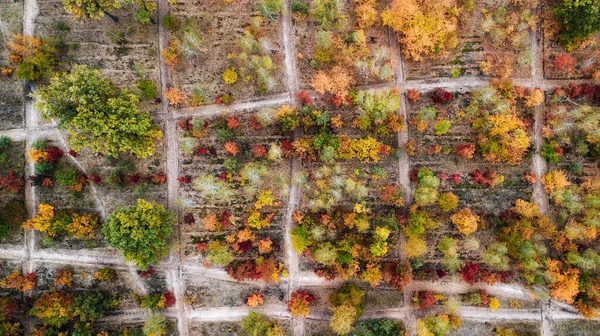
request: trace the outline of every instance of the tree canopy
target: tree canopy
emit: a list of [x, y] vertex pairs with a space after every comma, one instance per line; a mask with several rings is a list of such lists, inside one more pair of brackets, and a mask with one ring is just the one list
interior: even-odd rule
[[120, 249], [123, 253], [126, 260], [135, 262], [138, 267], [145, 269], [151, 265], [158, 263], [159, 259], [167, 255], [169, 251], [168, 239], [170, 238], [174, 230], [175, 219], [172, 213], [167, 210], [161, 205], [143, 200], [139, 198], [137, 206], [124, 207], [113, 212], [108, 218], [102, 230], [102, 232], [110, 246]]
[[101, 153], [111, 157], [116, 157], [120, 153], [131, 153], [141, 158], [153, 155], [155, 151], [155, 141], [162, 139], [162, 132], [153, 124], [149, 113], [138, 110], [139, 97], [125, 91], [120, 93], [109, 80], [101, 75], [100, 71], [84, 65], [78, 65], [73, 68], [70, 73], [62, 73], [54, 77], [48, 85], [39, 89], [36, 106], [45, 118], [57, 119], [59, 127], [68, 130], [71, 136], [71, 144], [74, 150], [89, 146], [93, 152]]

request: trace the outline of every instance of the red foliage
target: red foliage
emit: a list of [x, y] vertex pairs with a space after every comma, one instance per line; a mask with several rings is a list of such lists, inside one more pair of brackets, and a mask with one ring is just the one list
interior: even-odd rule
[[9, 191], [13, 193], [17, 193], [21, 191], [23, 189], [25, 182], [23, 178], [13, 173], [10, 169], [6, 177], [0, 177], [0, 189], [4, 189]]
[[221, 227], [221, 229], [225, 229], [229, 227], [232, 223], [231, 222], [231, 213], [228, 211], [226, 210], [222, 212], [222, 213], [219, 220]]
[[257, 158], [262, 158], [266, 156], [267, 152], [267, 150], [264, 145], [259, 144], [255, 144], [252, 148], [252, 150], [254, 154]]
[[191, 122], [192, 120], [192, 118], [186, 118], [188, 119], [180, 120], [177, 123], [177, 124], [182, 130], [187, 131], [191, 131], [193, 128], [193, 126]]
[[492, 190], [495, 186], [497, 182], [497, 172], [495, 171], [491, 171], [481, 172], [481, 171], [477, 169], [471, 172], [471, 177], [473, 178], [473, 182], [479, 184], [484, 185], [488, 185]]
[[329, 281], [333, 280], [335, 279], [337, 275], [335, 271], [333, 269], [329, 268], [319, 268], [314, 271], [317, 276], [325, 279]]
[[474, 144], [457, 144], [455, 148], [456, 154], [468, 159], [472, 158], [474, 154], [476, 149]]
[[265, 127], [257, 120], [256, 115], [255, 117], [254, 115], [250, 117], [248, 121], [248, 127], [252, 130], [259, 130]]
[[309, 93], [307, 90], [303, 90], [296, 94], [296, 97], [300, 100], [303, 105], [309, 105], [313, 104], [312, 98], [311, 98]]
[[193, 214], [191, 213], [187, 213], [186, 215], [185, 213], [183, 220], [185, 224], [193, 224], [195, 223], [195, 219]]
[[237, 117], [229, 117], [231, 118], [227, 118], [227, 124], [228, 128], [233, 129], [231, 130], [238, 128], [240, 125], [239, 118]]
[[554, 58], [554, 67], [555, 67], [557, 71], [565, 73], [571, 73], [574, 69], [577, 63], [577, 62], [576, 58], [569, 54], [563, 54]]
[[474, 263], [469, 262], [465, 264], [465, 266], [461, 269], [461, 273], [463, 280], [470, 284], [473, 284], [479, 280], [478, 275], [479, 269], [479, 265]]
[[440, 279], [444, 278], [447, 274], [447, 272], [443, 270], [439, 269], [441, 270], [436, 270], [436, 274]]
[[218, 176], [218, 178], [222, 181], [227, 181], [228, 173], [224, 171], [225, 172], [221, 172]]
[[436, 104], [446, 104], [452, 101], [453, 97], [451, 93], [441, 88], [437, 88], [434, 92], [432, 96], [432, 101]]
[[136, 184], [140, 183], [141, 179], [141, 176], [138, 174], [137, 173], [127, 176], [127, 178], [130, 183], [135, 185]]
[[208, 249], [208, 244], [205, 242], [200, 242], [202, 243], [197, 243], [195, 246], [196, 251], [207, 251]]
[[413, 281], [412, 269], [408, 263], [395, 262], [392, 262], [384, 264], [383, 269], [383, 279], [392, 287], [398, 289], [396, 290], [402, 291], [406, 285], [410, 285]]
[[151, 267], [147, 269], [147, 270], [140, 273], [140, 277], [143, 278], [147, 278], [151, 276], [155, 273], [155, 271], [153, 267]]
[[281, 144], [281, 149], [284, 156], [287, 156], [291, 151], [293, 147], [292, 145], [292, 141], [285, 139]]
[[457, 173], [456, 174], [452, 174], [451, 176], [451, 180], [456, 184], [460, 184], [461, 182], [461, 175]]
[[418, 90], [414, 89], [411, 89], [407, 91], [407, 98], [409, 101], [410, 102], [414, 104], [415, 103], [420, 100], [420, 93]]
[[77, 152], [72, 149], [70, 150], [69, 150], [68, 154], [73, 157], [77, 157], [80, 155]]
[[164, 308], [168, 308], [175, 305], [176, 301], [176, 299], [173, 293], [174, 292], [167, 292], [163, 294], [163, 296], [165, 299]]
[[10, 319], [16, 318], [19, 315], [20, 311], [20, 305], [15, 299], [8, 297], [4, 301], [0, 300], [0, 316]]
[[185, 175], [187, 176], [180, 176], [177, 180], [183, 185], [187, 185], [191, 183], [192, 182], [192, 178], [193, 177]]
[[102, 182], [102, 178], [99, 176], [95, 174], [91, 174], [89, 175], [88, 176], [88, 181], [93, 183], [98, 184]]
[[417, 302], [417, 308], [420, 309], [427, 309], [431, 307], [436, 303], [436, 299], [434, 297], [434, 293], [431, 291], [421, 291], [417, 292]]
[[160, 173], [156, 173], [151, 175], [150, 178], [151, 181], [156, 184], [163, 184], [166, 182], [167, 178], [165, 174], [161, 172]]
[[197, 155], [206, 155], [210, 152], [209, 151], [208, 149], [204, 147], [201, 147], [197, 149], [196, 152]]
[[63, 157], [64, 153], [62, 150], [54, 146], [48, 146], [43, 150], [47, 153], [48, 153], [47, 157], [45, 161], [51, 164], [52, 164], [56, 163], [59, 159]]

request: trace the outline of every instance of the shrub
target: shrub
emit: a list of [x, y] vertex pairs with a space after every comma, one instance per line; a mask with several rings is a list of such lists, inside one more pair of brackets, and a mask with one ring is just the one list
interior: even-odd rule
[[284, 6], [284, 0], [262, 0], [257, 3], [258, 9], [262, 16], [268, 18], [272, 19], [282, 11]]
[[245, 301], [246, 301], [246, 304], [250, 307], [254, 307], [265, 304], [264, 303], [264, 297], [262, 294], [258, 293], [253, 293], [249, 295], [248, 295]]
[[458, 202], [459, 200], [457, 196], [451, 192], [447, 192], [441, 194], [438, 199], [438, 204], [440, 208], [443, 212], [449, 212], [454, 210], [458, 206]]
[[169, 12], [163, 16], [162, 24], [165, 28], [171, 32], [173, 32], [179, 29], [180, 25], [180, 24], [176, 17]]
[[237, 82], [238, 78], [238, 74], [235, 70], [234, 68], [229, 68], [225, 70], [222, 75], [223, 80], [226, 85], [231, 85]]
[[230, 263], [234, 258], [232, 253], [228, 251], [227, 245], [223, 242], [215, 241], [208, 245], [208, 249], [207, 261], [212, 264], [218, 266], [224, 266]]
[[438, 89], [435, 89], [432, 95], [432, 99], [433, 103], [438, 104], [446, 104], [452, 101], [453, 97], [451, 93], [441, 88], [436, 88]]
[[141, 95], [144, 99], [148, 100], [153, 99], [156, 97], [157, 93], [157, 87], [154, 81], [152, 80], [142, 79], [137, 82], [137, 88], [141, 91]]
[[450, 129], [451, 125], [451, 122], [447, 120], [443, 120], [434, 124], [434, 130], [436, 135], [443, 135], [447, 133]]
[[404, 330], [400, 323], [394, 321], [389, 319], [381, 319], [377, 320], [363, 320], [356, 323], [354, 330], [350, 335], [355, 336], [395, 336], [404, 335]]
[[452, 223], [456, 226], [458, 230], [466, 236], [470, 235], [472, 233], [477, 230], [477, 227], [480, 220], [479, 216], [473, 214], [469, 208], [465, 208], [451, 216]]
[[291, 8], [292, 12], [299, 13], [304, 15], [308, 15], [309, 13], [309, 7], [307, 4], [300, 0], [294, 0], [291, 5]]
[[174, 231], [173, 226], [175, 222], [174, 216], [161, 205], [148, 202], [139, 198], [137, 206], [126, 207], [115, 210], [108, 218], [102, 229], [102, 233], [110, 246], [120, 249], [123, 253], [126, 260], [133, 261], [140, 268], [147, 269], [149, 265], [158, 263], [159, 259], [167, 255], [169, 251], [168, 240]]
[[30, 273], [25, 276], [20, 274], [20, 271], [15, 270], [3, 279], [0, 283], [0, 287], [10, 289], [14, 289], [23, 292], [28, 292], [35, 288], [37, 280], [35, 273]]
[[445, 314], [446, 313], [439, 313], [436, 315], [428, 316], [422, 319], [421, 318], [417, 320], [417, 335], [428, 335], [443, 336], [447, 335], [454, 329], [456, 329], [460, 326], [461, 322], [458, 316]]
[[555, 67], [557, 71], [568, 74], [572, 72], [574, 70], [577, 63], [577, 59], [571, 55], [569, 54], [563, 54], [561, 55], [555, 56], [554, 61], [554, 67]]
[[494, 242], [488, 246], [486, 250], [482, 252], [481, 256], [483, 261], [488, 265], [493, 268], [500, 271], [505, 271], [509, 269], [509, 263], [508, 250], [505, 243], [498, 242]]
[[[71, 144], [74, 150], [78, 151], [84, 147], [89, 146], [93, 152], [101, 153], [114, 158], [120, 153], [131, 153], [141, 158], [153, 155], [155, 150], [155, 140], [162, 138], [162, 133], [153, 123], [149, 113], [138, 111], [139, 98], [132, 94], [123, 92], [117, 96], [117, 90], [107, 78], [102, 77], [99, 71], [86, 66], [76, 66], [68, 73], [62, 73], [53, 78], [48, 86], [43, 87], [38, 89], [36, 106], [45, 118], [53, 118], [58, 119], [59, 127], [69, 130], [71, 134]], [[113, 120], [120, 120], [114, 124]]]

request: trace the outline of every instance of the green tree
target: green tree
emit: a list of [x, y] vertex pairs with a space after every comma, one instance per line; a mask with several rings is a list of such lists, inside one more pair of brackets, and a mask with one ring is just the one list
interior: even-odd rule
[[143, 328], [143, 334], [146, 336], [168, 336], [171, 332], [171, 325], [165, 316], [156, 314], [158, 315], [151, 315], [145, 322]]
[[108, 12], [121, 7], [121, 4], [119, 0], [63, 0], [64, 9], [68, 13], [78, 18], [89, 19], [94, 19], [98, 20], [102, 18], [106, 15], [110, 17], [114, 22], [118, 22], [118, 18]]
[[110, 246], [120, 249], [123, 253], [126, 260], [135, 262], [138, 267], [145, 269], [150, 265], [158, 263], [159, 259], [167, 255], [169, 251], [168, 241], [174, 230], [175, 219], [172, 213], [165, 209], [162, 205], [148, 202], [139, 198], [137, 206], [132, 206], [118, 209], [111, 214], [103, 227], [102, 232]]
[[558, 42], [569, 51], [578, 47], [582, 41], [590, 37], [600, 29], [600, 0], [563, 0], [558, 6], [554, 8], [555, 14], [562, 26], [558, 38]]
[[149, 114], [138, 110], [139, 98], [135, 95], [125, 92], [117, 94], [117, 90], [107, 78], [101, 76], [99, 71], [88, 66], [80, 65], [74, 67], [70, 73], [63, 73], [53, 78], [50, 84], [39, 89], [36, 106], [45, 118], [57, 119], [60, 127], [68, 130], [71, 135], [71, 143], [74, 150], [79, 150], [84, 147], [88, 146], [95, 152], [101, 153], [111, 157], [116, 157], [120, 152], [132, 153], [141, 158], [153, 155], [155, 151], [155, 140], [162, 139], [162, 133], [153, 123]]
[[118, 301], [109, 295], [98, 291], [93, 291], [80, 296], [75, 297], [75, 314], [80, 316], [81, 321], [94, 321], [105, 316], [106, 313], [112, 309], [116, 308]]

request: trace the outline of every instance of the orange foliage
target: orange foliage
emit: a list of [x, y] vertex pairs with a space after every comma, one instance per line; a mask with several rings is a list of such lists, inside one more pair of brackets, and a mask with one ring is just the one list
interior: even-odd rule
[[251, 293], [246, 299], [246, 304], [251, 307], [254, 307], [265, 304], [264, 303], [264, 298], [262, 294], [258, 293]]
[[349, 87], [354, 84], [354, 80], [352, 76], [348, 71], [348, 70], [340, 66], [334, 66], [329, 72], [320, 71], [312, 78], [311, 85], [314, 90], [321, 94], [329, 93], [345, 100], [348, 96]]
[[184, 105], [187, 100], [186, 96], [184, 94], [181, 89], [177, 88], [170, 88], [166, 90], [165, 89], [164, 94], [165, 96], [169, 102], [169, 104], [175, 106], [179, 106]]
[[577, 269], [568, 267], [562, 270], [561, 269], [561, 263], [557, 260], [550, 260], [548, 263], [548, 271], [553, 280], [549, 285], [550, 293], [552, 297], [570, 304], [574, 302], [574, 298], [579, 292], [579, 270]]
[[235, 156], [238, 154], [239, 150], [237, 143], [229, 141], [230, 142], [226, 142], [224, 146], [225, 150], [225, 152], [233, 156]]
[[34, 289], [37, 281], [37, 277], [34, 273], [30, 273], [26, 276], [21, 275], [19, 271], [15, 270], [0, 282], [0, 287], [10, 289], [14, 289], [23, 292], [27, 292]]

